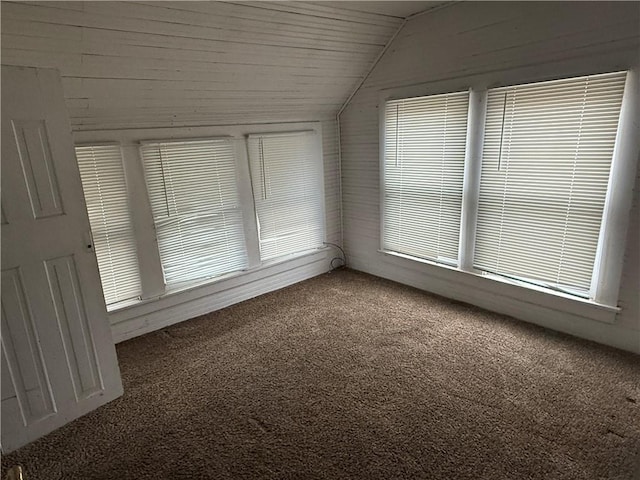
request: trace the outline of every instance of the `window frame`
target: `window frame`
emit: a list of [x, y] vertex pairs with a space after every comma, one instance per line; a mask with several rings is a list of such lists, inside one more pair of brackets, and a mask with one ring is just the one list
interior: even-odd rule
[[[638, 114], [640, 99], [640, 67], [610, 69], [604, 72], [568, 72], [551, 76], [536, 77], [515, 71], [500, 74], [502, 79], [485, 75], [469, 78], [381, 90], [378, 97], [380, 190], [379, 195], [380, 209], [379, 252], [385, 255], [409, 261], [433, 266], [441, 270], [460, 272], [473, 278], [474, 283], [496, 282], [521, 287], [522, 296], [536, 298], [541, 294], [550, 298], [555, 297], [564, 309], [611, 324], [615, 318], [624, 257], [624, 251], [632, 201], [639, 146], [638, 136], [640, 128], [635, 118]], [[488, 89], [571, 78], [626, 70], [627, 75], [620, 114], [597, 249], [590, 294], [588, 299], [521, 281], [477, 270], [473, 266], [473, 260], [480, 185], [480, 178]], [[382, 245], [383, 225], [385, 128], [384, 115], [386, 101], [456, 92], [464, 90], [470, 91], [465, 160], [462, 215], [460, 225], [460, 248], [458, 265], [452, 266], [385, 250]]]
[[[322, 174], [319, 179], [322, 183], [322, 210], [326, 211], [326, 197], [324, 193], [324, 159], [321, 122], [298, 122], [269, 124], [267, 128], [260, 124], [129, 129], [99, 130], [85, 130], [72, 132], [75, 145], [120, 144], [129, 204], [133, 219], [142, 287], [141, 298], [116, 307], [109, 314], [126, 315], [127, 311], [179, 293], [192, 291], [201, 288], [295, 259], [312, 255], [328, 247], [324, 246], [288, 256], [261, 261], [256, 216], [252, 191], [246, 137], [252, 134], [260, 134], [265, 132], [284, 133], [303, 130], [313, 131], [317, 137]], [[244, 221], [245, 242], [247, 247], [248, 265], [246, 269], [227, 273], [205, 279], [186, 282], [167, 287], [165, 284], [145, 175], [140, 149], [141, 143], [154, 142], [177, 142], [221, 137], [232, 138], [235, 143], [235, 154], [238, 195]], [[324, 231], [326, 241], [326, 217], [323, 212]]]
[[[387, 195], [385, 190], [386, 166], [385, 160], [386, 144], [386, 132], [384, 128], [384, 123], [386, 119], [386, 103], [397, 100], [414, 99], [419, 99], [424, 97], [452, 95], [457, 96], [462, 94], [466, 94], [467, 106], [467, 131], [468, 129], [468, 114], [470, 98], [469, 91], [468, 90], [447, 92], [422, 96], [402, 97], [398, 99], [387, 99], [381, 106], [381, 123], [383, 127], [381, 131], [380, 156], [380, 174], [381, 180], [380, 187], [380, 249], [386, 251], [384, 237], [385, 220], [387, 208]], [[451, 266], [459, 263], [459, 250], [456, 258], [442, 258], [438, 260], [415, 256], [422, 259], [431, 261], [437, 264], [447, 265]], [[464, 172], [465, 160], [463, 157], [463, 175], [461, 189], [461, 216], [462, 214], [462, 198], [464, 195]], [[466, 144], [465, 146], [465, 157], [466, 155]], [[457, 242], [459, 246], [460, 238]], [[405, 255], [411, 256], [409, 253]], [[458, 232], [460, 236], [460, 229]], [[466, 135], [468, 136], [468, 130]]]
[[[231, 149], [231, 157], [234, 162], [233, 168], [228, 169], [234, 171], [235, 189], [237, 205], [233, 208], [237, 208], [240, 213], [242, 225], [240, 229], [244, 232], [246, 222], [251, 221], [244, 218], [247, 212], [243, 208], [240, 197], [240, 191], [243, 183], [241, 178], [242, 174], [241, 163], [238, 159], [237, 152], [238, 148], [236, 139], [226, 136], [219, 137], [209, 137], [184, 139], [158, 140], [146, 140], [138, 142], [139, 148], [139, 160], [143, 165], [143, 169], [145, 173], [145, 188], [151, 204], [152, 203], [150, 194], [151, 186], [150, 182], [151, 178], [151, 173], [145, 165], [144, 149], [158, 148], [160, 152], [163, 147], [174, 144], [192, 144], [212, 142], [214, 143], [221, 142], [229, 145]], [[171, 283], [167, 283], [167, 266], [163, 267], [164, 275], [164, 281], [167, 285], [167, 289], [173, 289], [182, 285], [188, 285], [192, 283], [200, 283], [208, 281], [229, 273], [233, 273], [239, 271], [245, 271], [249, 268], [248, 247], [247, 239], [243, 238], [241, 242], [245, 250], [246, 259], [246, 263], [242, 268], [238, 268], [221, 274], [210, 273], [199, 278], [195, 279], [189, 279], [175, 280]], [[185, 215], [184, 213], [172, 214], [167, 211], [167, 223], [172, 223], [171, 220], [179, 224]], [[153, 216], [154, 228], [157, 233], [160, 227], [161, 220], [155, 216]], [[160, 159], [162, 159], [162, 153], [159, 153]], [[165, 186], [165, 196], [168, 191]], [[162, 258], [161, 250], [159, 247], [160, 254]], [[163, 183], [166, 179], [167, 178], [163, 178]], [[171, 189], [174, 196], [175, 192]]]
[[[322, 180], [317, 187], [316, 195], [321, 198], [325, 198], [322, 163], [322, 147], [321, 142], [322, 140], [317, 131], [313, 130], [289, 130], [291, 131], [254, 133], [246, 135], [247, 158], [250, 171], [251, 182], [255, 182], [252, 176], [251, 169], [251, 165], [252, 161], [250, 149], [250, 142], [267, 138], [295, 136], [299, 136], [303, 135], [310, 138], [310, 145], [316, 151], [311, 153], [314, 160], [319, 163], [315, 167], [315, 173]], [[260, 233], [259, 218], [257, 203], [255, 196], [255, 190], [252, 183], [251, 187], [252, 193], [252, 200], [255, 211], [255, 218], [258, 234], [258, 243], [261, 262], [294, 256], [319, 247], [312, 247], [301, 251], [286, 253], [264, 259], [262, 259], [262, 252], [261, 245], [262, 241]], [[319, 206], [319, 212], [315, 212], [321, 219], [321, 246], [327, 241], [326, 233], [326, 211], [324, 201]]]
[[[77, 157], [78, 153], [76, 149], [80, 148], [103, 147], [117, 147], [119, 155], [119, 163], [121, 167], [125, 183], [124, 188], [127, 193], [126, 202], [128, 208], [130, 204], [129, 191], [124, 162], [124, 157], [121, 145], [117, 142], [94, 142], [90, 143], [74, 143], [74, 151]], [[142, 296], [142, 284], [139, 260], [135, 265], [138, 275], [138, 283], [140, 288], [136, 295], [128, 298], [124, 298], [110, 303], [109, 304], [105, 296], [106, 310], [110, 312], [139, 301]], [[136, 237], [135, 222], [130, 217], [131, 229], [132, 228], [135, 256], [138, 260], [138, 255]], [[96, 234], [92, 227], [91, 234], [93, 238]], [[83, 193], [86, 196], [84, 184], [82, 181]], [[95, 251], [95, 240], [92, 242], [94, 251]], [[102, 282], [102, 273], [101, 275], [101, 284]]]

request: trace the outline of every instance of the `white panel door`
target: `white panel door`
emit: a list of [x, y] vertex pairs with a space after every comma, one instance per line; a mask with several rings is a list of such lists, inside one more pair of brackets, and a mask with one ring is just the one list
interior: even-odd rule
[[1, 375], [2, 450], [11, 451], [120, 396], [123, 389], [100, 282], [96, 258], [90, 241], [89, 224], [59, 74], [54, 70], [2, 66], [2, 184]]

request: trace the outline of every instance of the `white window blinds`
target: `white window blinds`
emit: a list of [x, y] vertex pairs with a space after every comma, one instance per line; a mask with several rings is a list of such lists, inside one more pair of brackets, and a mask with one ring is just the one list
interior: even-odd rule
[[489, 91], [484, 143], [474, 265], [478, 269], [528, 280], [587, 296], [589, 290], [621, 105], [626, 73], [616, 73], [493, 89]]
[[253, 192], [258, 224], [261, 260], [266, 260], [277, 257], [320, 247], [324, 240], [324, 214], [323, 169], [321, 153], [318, 136], [313, 131], [252, 135], [248, 136], [248, 144]]
[[141, 286], [133, 225], [129, 210], [128, 199], [120, 145], [97, 145], [95, 146], [76, 146], [76, 152], [93, 238], [106, 304], [111, 305], [118, 302], [138, 297], [141, 293]]
[[458, 253], [469, 96], [468, 92], [455, 93], [390, 101], [386, 101], [383, 174], [383, 222], [382, 248], [388, 250], [450, 264], [457, 264]]
[[236, 178], [235, 154], [232, 139], [222, 138], [187, 141], [143, 143], [140, 150], [145, 169], [148, 191], [152, 209], [165, 281], [169, 285], [179, 282], [207, 278], [242, 269], [247, 266], [247, 261], [242, 212], [239, 206]]

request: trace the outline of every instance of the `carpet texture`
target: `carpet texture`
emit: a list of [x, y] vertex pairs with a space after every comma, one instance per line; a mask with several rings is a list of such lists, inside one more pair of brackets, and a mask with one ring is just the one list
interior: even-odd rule
[[80, 479], [467, 479], [624, 480], [640, 478], [640, 357], [556, 333], [357, 272], [344, 269], [118, 345], [125, 396], [2, 459], [3, 470], [16, 462], [26, 466], [27, 480]]

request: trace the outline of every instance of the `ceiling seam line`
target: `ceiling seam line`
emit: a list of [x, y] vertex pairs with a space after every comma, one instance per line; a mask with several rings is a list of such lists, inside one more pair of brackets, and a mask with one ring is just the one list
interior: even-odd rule
[[337, 113], [335, 119], [336, 123], [338, 152], [337, 153], [339, 181], [338, 180], [339, 211], [340, 245], [345, 249], [344, 238], [344, 212], [342, 172], [342, 150], [341, 137], [342, 133], [341, 128], [341, 114], [369, 77], [390, 46], [410, 19], [448, 7], [458, 2], [451, 1], [435, 7], [407, 16], [402, 22], [389, 40], [385, 45], [365, 75], [345, 101]]
[[[340, 116], [344, 110], [368, 78], [397, 36], [407, 23], [407, 18], [405, 18], [385, 45], [374, 61], [369, 69], [355, 88], [345, 101], [335, 116], [337, 136], [337, 144], [338, 150], [337, 154], [338, 166], [338, 181], [339, 213], [340, 245], [345, 249], [344, 238], [344, 211], [342, 171], [342, 149], [341, 136], [342, 134]], [[345, 259], [346, 261], [346, 252]]]
[[428, 13], [432, 13], [436, 11], [450, 6], [456, 3], [456, 1], [451, 1], [410, 15], [405, 18], [404, 19], [397, 29], [378, 55], [373, 63], [365, 75], [343, 104], [336, 116], [337, 120], [353, 98], [364, 84], [371, 74], [388, 49], [408, 22], [410, 20]]
[[341, 114], [369, 77], [381, 59], [387, 51], [390, 46], [407, 23], [407, 19], [405, 18], [385, 45], [374, 61], [369, 69], [358, 84], [345, 101], [335, 117], [339, 118]]
[[448, 1], [435, 6], [413, 14], [409, 15], [405, 20], [410, 20], [428, 13], [432, 13], [439, 10], [449, 7], [457, 3], [460, 3], [461, 0], [451, 0], [453, 1]]

